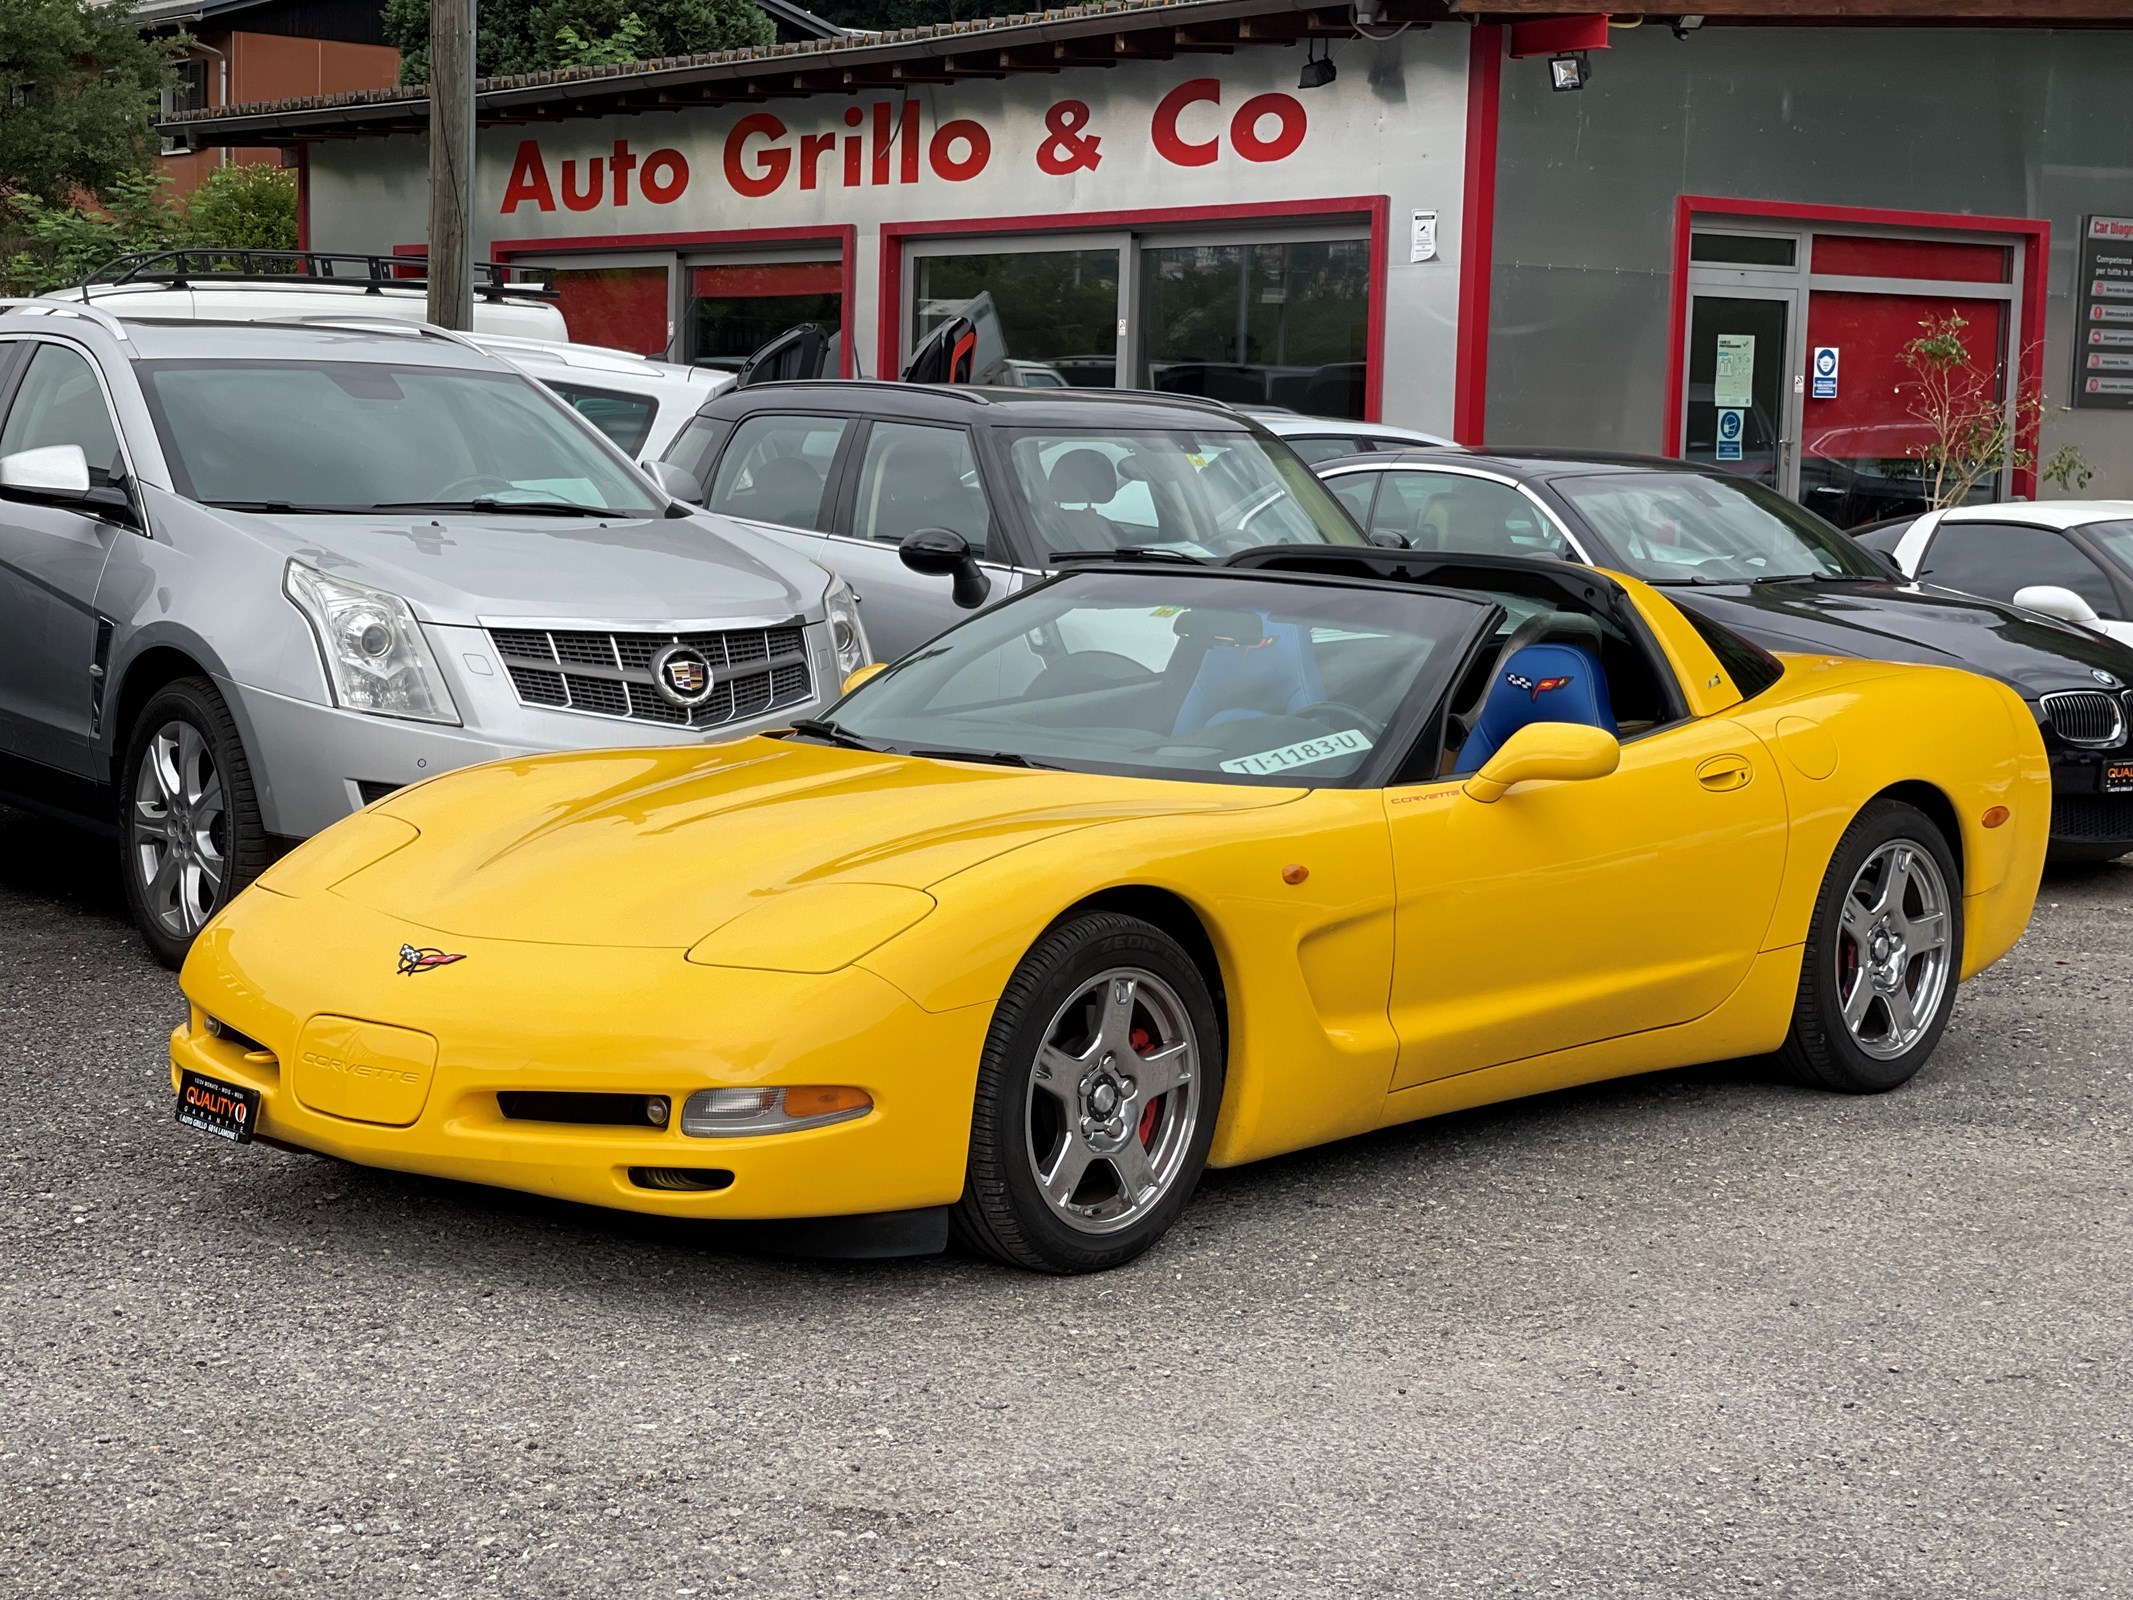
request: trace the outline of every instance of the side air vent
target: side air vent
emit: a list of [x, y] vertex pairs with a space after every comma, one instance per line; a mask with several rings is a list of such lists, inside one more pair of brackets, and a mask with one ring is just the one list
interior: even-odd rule
[[735, 1177], [731, 1170], [717, 1168], [631, 1167], [628, 1172], [631, 1183], [642, 1188], [667, 1191], [698, 1192], [712, 1192], [730, 1187]]
[[506, 1119], [550, 1123], [648, 1128], [665, 1128], [672, 1112], [669, 1097], [661, 1095], [581, 1092], [501, 1091], [498, 1095], [499, 1108]]
[[2097, 690], [2077, 690], [2043, 695], [2041, 705], [2058, 735], [2069, 744], [2093, 748], [2106, 748], [2118, 745], [2124, 740], [2126, 731], [2124, 711], [2117, 697]]

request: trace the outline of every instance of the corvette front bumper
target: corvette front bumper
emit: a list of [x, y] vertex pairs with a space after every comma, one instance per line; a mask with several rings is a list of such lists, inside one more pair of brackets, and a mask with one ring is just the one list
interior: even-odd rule
[[[468, 939], [379, 913], [329, 893], [293, 899], [255, 886], [198, 940], [181, 978], [191, 1012], [171, 1037], [172, 1084], [187, 1069], [259, 1091], [256, 1137], [371, 1165], [671, 1217], [758, 1219], [850, 1216], [947, 1205], [962, 1192], [977, 1065], [991, 1007], [928, 1014], [886, 981], [858, 968], [816, 975], [694, 965], [678, 950]], [[699, 1088], [806, 1084], [858, 1086], [874, 1099], [868, 1115], [832, 1126], [742, 1137], [689, 1137], [680, 1131], [680, 1107]], [[506, 1112], [510, 1090], [560, 1095], [666, 1096], [673, 1109], [666, 1125], [540, 1121]], [[401, 973], [401, 945], [442, 949], [460, 960]], [[662, 1188], [673, 1171], [728, 1175], [717, 1188]]]

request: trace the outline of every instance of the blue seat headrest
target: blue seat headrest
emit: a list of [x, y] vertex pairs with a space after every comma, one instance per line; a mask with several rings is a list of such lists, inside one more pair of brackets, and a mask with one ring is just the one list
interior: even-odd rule
[[1208, 631], [1185, 625], [1194, 613], [1179, 618], [1182, 639], [1205, 638], [1209, 641], [1174, 723], [1174, 733], [1184, 734], [1243, 716], [1292, 713], [1326, 699], [1305, 625], [1270, 621], [1246, 613], [1245, 626], [1225, 626]]
[[1617, 733], [1608, 686], [1596, 654], [1580, 646], [1551, 641], [1524, 645], [1494, 667], [1494, 677], [1478, 718], [1459, 752], [1455, 775], [1475, 773], [1517, 730], [1534, 723], [1565, 722], [1597, 727], [1611, 734]]

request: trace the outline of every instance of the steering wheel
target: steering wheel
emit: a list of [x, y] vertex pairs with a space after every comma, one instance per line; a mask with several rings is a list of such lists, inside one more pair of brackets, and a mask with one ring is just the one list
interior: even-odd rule
[[438, 499], [472, 498], [478, 495], [513, 491], [516, 486], [509, 481], [492, 475], [474, 474], [457, 480], [443, 487], [439, 492]]
[[1325, 720], [1316, 716], [1322, 712], [1334, 713], [1345, 720], [1344, 725], [1355, 726], [1374, 741], [1383, 735], [1385, 724], [1346, 702], [1327, 700], [1307, 705], [1292, 713], [1299, 718]]

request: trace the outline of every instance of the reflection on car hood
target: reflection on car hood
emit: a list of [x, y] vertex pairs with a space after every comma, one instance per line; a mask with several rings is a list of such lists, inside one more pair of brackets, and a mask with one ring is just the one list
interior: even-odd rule
[[210, 512], [328, 574], [344, 576], [403, 596], [425, 622], [468, 624], [482, 618], [612, 621], [716, 620], [723, 617], [782, 618], [804, 613], [821, 595], [826, 579], [815, 565], [763, 538], [706, 515], [607, 520], [501, 514], [408, 513], [343, 516], [241, 514]]
[[428, 928], [466, 937], [596, 945], [686, 948], [770, 895], [815, 884], [871, 884], [923, 889], [996, 855], [1060, 833], [1129, 818], [1269, 807], [1292, 800], [1305, 791], [975, 766], [758, 737], [716, 747], [574, 753], [493, 764], [446, 776], [386, 800], [378, 809], [419, 828], [422, 838], [340, 882], [334, 892]]
[[1962, 667], [2007, 681], [2028, 698], [2056, 690], [2099, 687], [2094, 671], [2107, 671], [2121, 684], [2133, 684], [2133, 647], [1993, 601], [1928, 586], [1893, 582], [1821, 583], [1802, 581], [1716, 587], [1669, 586], [1668, 598], [1771, 649], [1852, 655], [1909, 663]]

